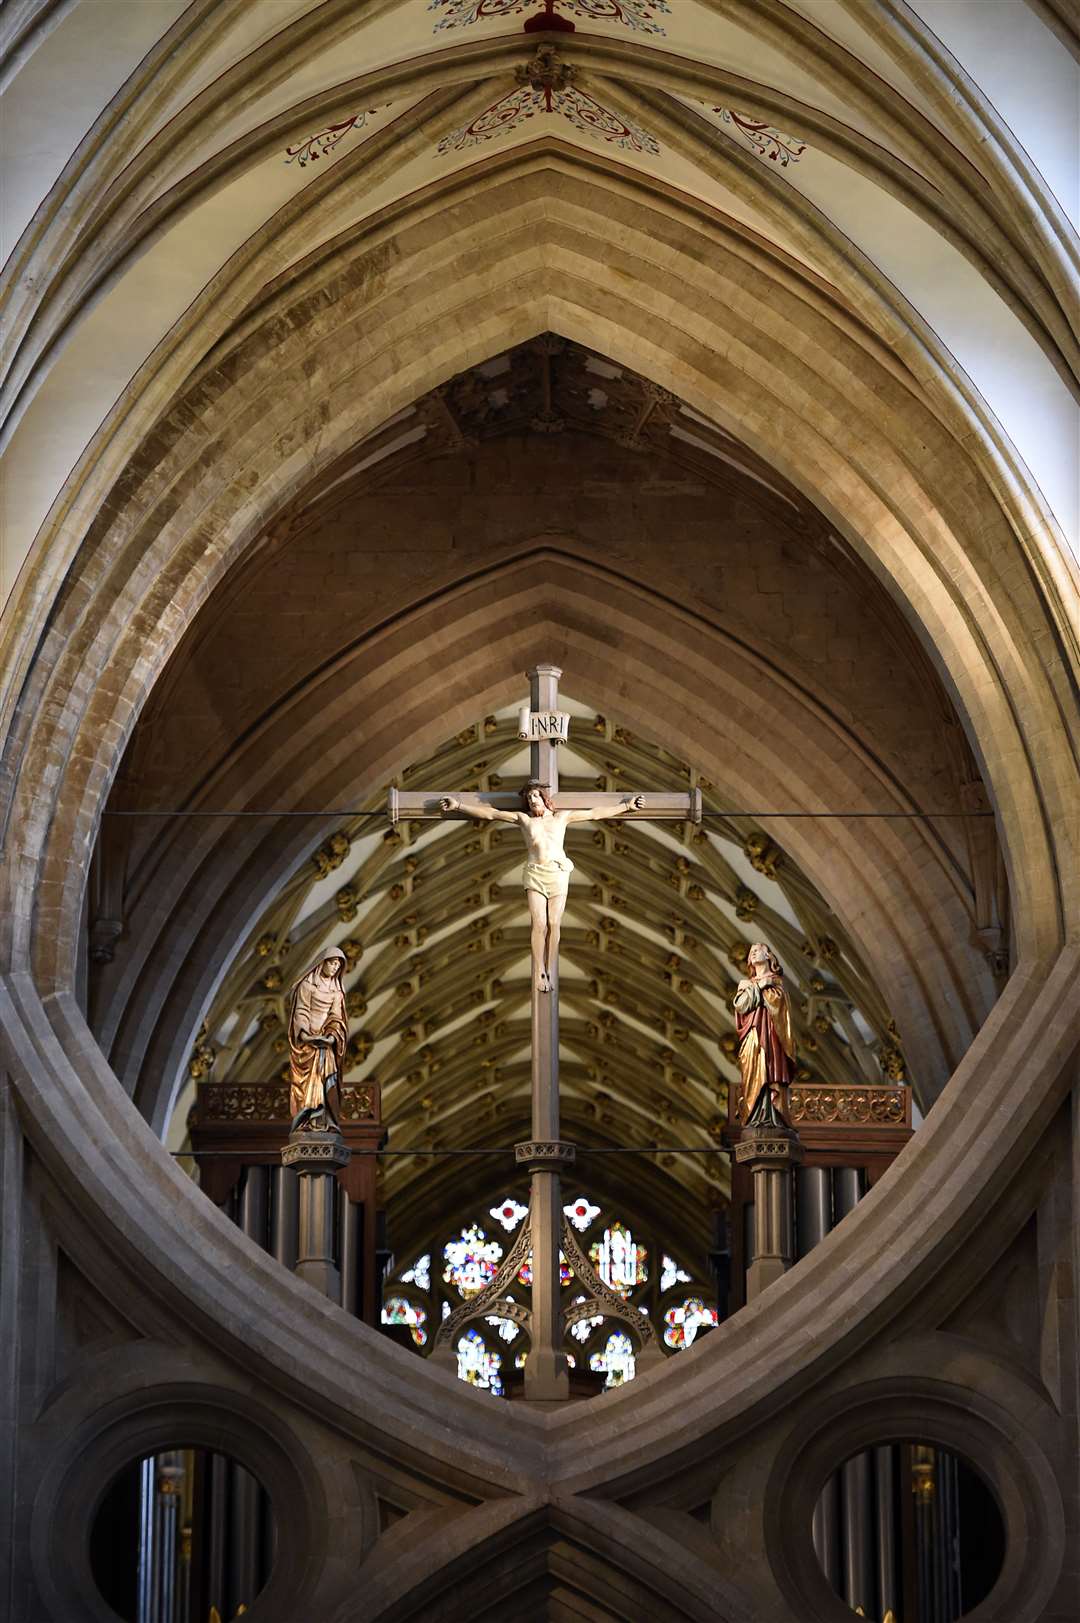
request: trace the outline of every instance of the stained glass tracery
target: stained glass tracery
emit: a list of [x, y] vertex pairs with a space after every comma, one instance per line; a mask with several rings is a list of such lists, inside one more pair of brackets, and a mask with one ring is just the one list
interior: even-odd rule
[[500, 1353], [488, 1347], [482, 1333], [470, 1326], [459, 1339], [457, 1349], [459, 1378], [469, 1384], [488, 1391], [494, 1396], [502, 1396], [504, 1390], [500, 1372], [502, 1361]]
[[428, 1337], [425, 1327], [426, 1313], [422, 1307], [403, 1296], [389, 1296], [384, 1301], [380, 1322], [387, 1325], [408, 1325], [415, 1345], [421, 1347], [426, 1345]]
[[466, 1301], [476, 1295], [494, 1276], [503, 1255], [503, 1247], [496, 1241], [487, 1239], [484, 1231], [476, 1222], [462, 1230], [458, 1238], [447, 1243], [443, 1249], [445, 1264], [443, 1282], [454, 1286]]
[[719, 1322], [716, 1308], [708, 1306], [700, 1297], [691, 1297], [668, 1308], [664, 1315], [664, 1341], [670, 1347], [678, 1349], [691, 1346], [700, 1328], [714, 1326]]
[[586, 1196], [581, 1195], [563, 1207], [564, 1214], [577, 1232], [584, 1232], [600, 1213], [600, 1208], [590, 1202]]
[[605, 1387], [609, 1388], [633, 1379], [636, 1371], [633, 1342], [625, 1331], [615, 1331], [608, 1338], [602, 1350], [591, 1353], [589, 1365], [594, 1372], [606, 1374]]
[[430, 1290], [430, 1267], [431, 1259], [430, 1254], [424, 1254], [418, 1258], [414, 1264], [400, 1276], [402, 1283], [415, 1285], [419, 1289], [425, 1291]]
[[589, 1256], [604, 1283], [624, 1296], [628, 1296], [648, 1279], [647, 1250], [636, 1242], [630, 1230], [617, 1219], [606, 1228], [602, 1237], [591, 1246]]
[[685, 1270], [669, 1255], [664, 1254], [662, 1258], [660, 1286], [661, 1293], [665, 1293], [677, 1284], [690, 1283], [691, 1275]]
[[[606, 1209], [582, 1192], [562, 1207], [569, 1226], [578, 1233], [601, 1280], [620, 1295], [634, 1316], [652, 1317], [663, 1352], [672, 1357], [691, 1345], [702, 1329], [718, 1322], [714, 1293], [706, 1279], [650, 1230]], [[434, 1342], [433, 1329], [464, 1301], [470, 1301], [494, 1276], [529, 1213], [525, 1183], [474, 1213], [448, 1238], [444, 1237], [388, 1280], [382, 1315], [384, 1324], [407, 1324], [417, 1351], [426, 1356]], [[530, 1348], [527, 1324], [490, 1310], [467, 1326], [455, 1340], [459, 1378], [495, 1396], [506, 1396], [507, 1383], [519, 1380]], [[638, 1335], [632, 1326], [592, 1311], [566, 1330], [564, 1348], [568, 1361], [602, 1376], [605, 1391], [635, 1377]], [[560, 1253], [560, 1270], [567, 1306], [590, 1302], [588, 1288], [575, 1278], [565, 1255]], [[506, 1299], [528, 1309], [532, 1274], [531, 1256], [527, 1256]]]
[[506, 1232], [512, 1232], [528, 1214], [528, 1207], [520, 1203], [512, 1197], [507, 1197], [489, 1210], [489, 1214]]

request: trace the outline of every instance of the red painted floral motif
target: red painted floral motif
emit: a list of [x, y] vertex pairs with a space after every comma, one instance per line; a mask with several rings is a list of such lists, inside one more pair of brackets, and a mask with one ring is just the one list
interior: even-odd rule
[[670, 15], [671, 8], [666, 0], [429, 0], [429, 11], [442, 13], [435, 31], [469, 26], [483, 20], [534, 11], [540, 3], [545, 9], [537, 17], [550, 16], [557, 27], [564, 13], [588, 20], [617, 22], [635, 31], [662, 35], [665, 31], [652, 14]]
[[466, 125], [444, 137], [438, 147], [438, 152], [462, 151], [540, 114], [557, 113], [566, 118], [579, 130], [591, 134], [624, 150], [657, 154], [661, 151], [655, 138], [641, 127], [604, 108], [585, 92], [569, 87], [558, 89], [524, 85], [502, 98]]
[[713, 111], [721, 116], [722, 121], [740, 132], [758, 154], [785, 167], [792, 161], [797, 162], [806, 149], [805, 143], [771, 125], [726, 107], [712, 107]]
[[286, 149], [285, 163], [297, 162], [303, 169], [310, 162], [316, 161], [321, 157], [329, 155], [345, 135], [353, 130], [362, 128], [375, 109], [367, 109], [337, 124], [329, 125], [304, 141]]

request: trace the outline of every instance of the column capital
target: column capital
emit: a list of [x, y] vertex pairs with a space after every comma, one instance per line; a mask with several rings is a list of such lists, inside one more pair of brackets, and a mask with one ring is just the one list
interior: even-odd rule
[[518, 1143], [514, 1146], [516, 1164], [538, 1168], [568, 1166], [574, 1164], [576, 1157], [576, 1147], [571, 1143], [559, 1140], [531, 1140]]
[[803, 1159], [803, 1151], [797, 1132], [781, 1128], [745, 1129], [742, 1138], [733, 1146], [736, 1163], [748, 1165], [752, 1169], [756, 1166], [791, 1166], [799, 1164]]
[[351, 1159], [351, 1151], [339, 1134], [334, 1131], [292, 1133], [281, 1151], [282, 1164], [300, 1173], [321, 1172], [333, 1172], [347, 1165]]

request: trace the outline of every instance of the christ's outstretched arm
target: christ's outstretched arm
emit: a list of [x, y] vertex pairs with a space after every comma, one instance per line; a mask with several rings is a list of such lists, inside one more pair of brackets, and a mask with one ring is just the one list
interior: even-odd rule
[[640, 795], [628, 797], [626, 801], [619, 805], [583, 809], [568, 811], [561, 814], [568, 824], [594, 822], [622, 816], [631, 811], [644, 809], [644, 797]]
[[521, 814], [515, 811], [510, 811], [498, 808], [483, 803], [463, 804], [456, 796], [444, 796], [440, 801], [440, 810], [444, 813], [451, 813], [455, 811], [461, 811], [474, 820], [483, 821], [495, 820], [513, 823], [521, 822]]

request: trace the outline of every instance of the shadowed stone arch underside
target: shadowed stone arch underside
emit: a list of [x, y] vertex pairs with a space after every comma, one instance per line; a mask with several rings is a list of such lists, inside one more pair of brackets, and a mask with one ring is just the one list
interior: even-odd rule
[[[851, 723], [728, 630], [603, 564], [550, 544], [533, 546], [477, 571], [357, 640], [267, 716], [200, 785], [187, 809], [241, 812], [267, 806], [286, 811], [362, 804], [384, 782], [479, 714], [514, 702], [529, 665], [544, 659], [560, 664], [573, 686], [640, 733], [656, 738], [710, 779], [730, 805], [799, 810], [914, 810], [909, 794]], [[111, 992], [112, 1060], [148, 1118], [162, 1130], [196, 1025], [228, 963], [274, 893], [328, 831], [323, 819], [221, 821], [215, 818], [161, 826], [157, 858], [144, 858], [143, 899]], [[985, 971], [971, 944], [970, 914], [947, 849], [918, 821], [775, 819], [770, 826], [852, 934], [909, 1043], [909, 1060], [917, 1074], [942, 1080], [967, 1047], [993, 994], [974, 991]]]
[[[279, 313], [247, 318], [129, 467], [91, 527], [83, 555], [97, 585], [97, 601], [85, 605], [85, 587], [61, 600], [44, 656], [24, 690], [23, 716], [49, 717], [46, 759], [79, 763], [67, 789], [90, 769], [92, 787], [61, 832], [51, 871], [59, 889], [37, 890], [37, 976], [70, 975], [81, 881], [64, 856], [90, 832], [102, 785], [101, 737], [114, 764], [138, 707], [173, 644], [223, 571], [279, 509], [350, 443], [466, 364], [547, 328], [587, 342], [655, 379], [735, 431], [810, 494], [916, 619], [962, 709], [1003, 820], [1020, 938], [1038, 917], [1060, 919], [1046, 831], [1065, 788], [1053, 750], [1040, 756], [1036, 775], [994, 773], [995, 758], [1024, 758], [1016, 720], [1049, 697], [1030, 637], [1019, 631], [1032, 583], [1004, 591], [988, 553], [1015, 545], [974, 467], [918, 400], [918, 390], [880, 365], [875, 344], [840, 329], [818, 290], [771, 279], [711, 224], [693, 255], [687, 221], [640, 214], [640, 205], [556, 168], [551, 176], [534, 171], [461, 201], [448, 234], [445, 215], [422, 219], [373, 249], [336, 247], [336, 276], [297, 302], [292, 277], [274, 291]], [[75, 677], [97, 684], [92, 725], [98, 742], [86, 750], [75, 708], [43, 704]], [[616, 226], [625, 276], [599, 273]], [[495, 213], [499, 219], [498, 257], [472, 237]], [[23, 826], [44, 831], [40, 778]], [[26, 897], [15, 887], [12, 916], [25, 951]], [[988, 655], [993, 638], [992, 683], [977, 678]], [[658, 239], [680, 274], [656, 263]], [[1007, 707], [993, 697], [1004, 682], [1013, 696]]]

